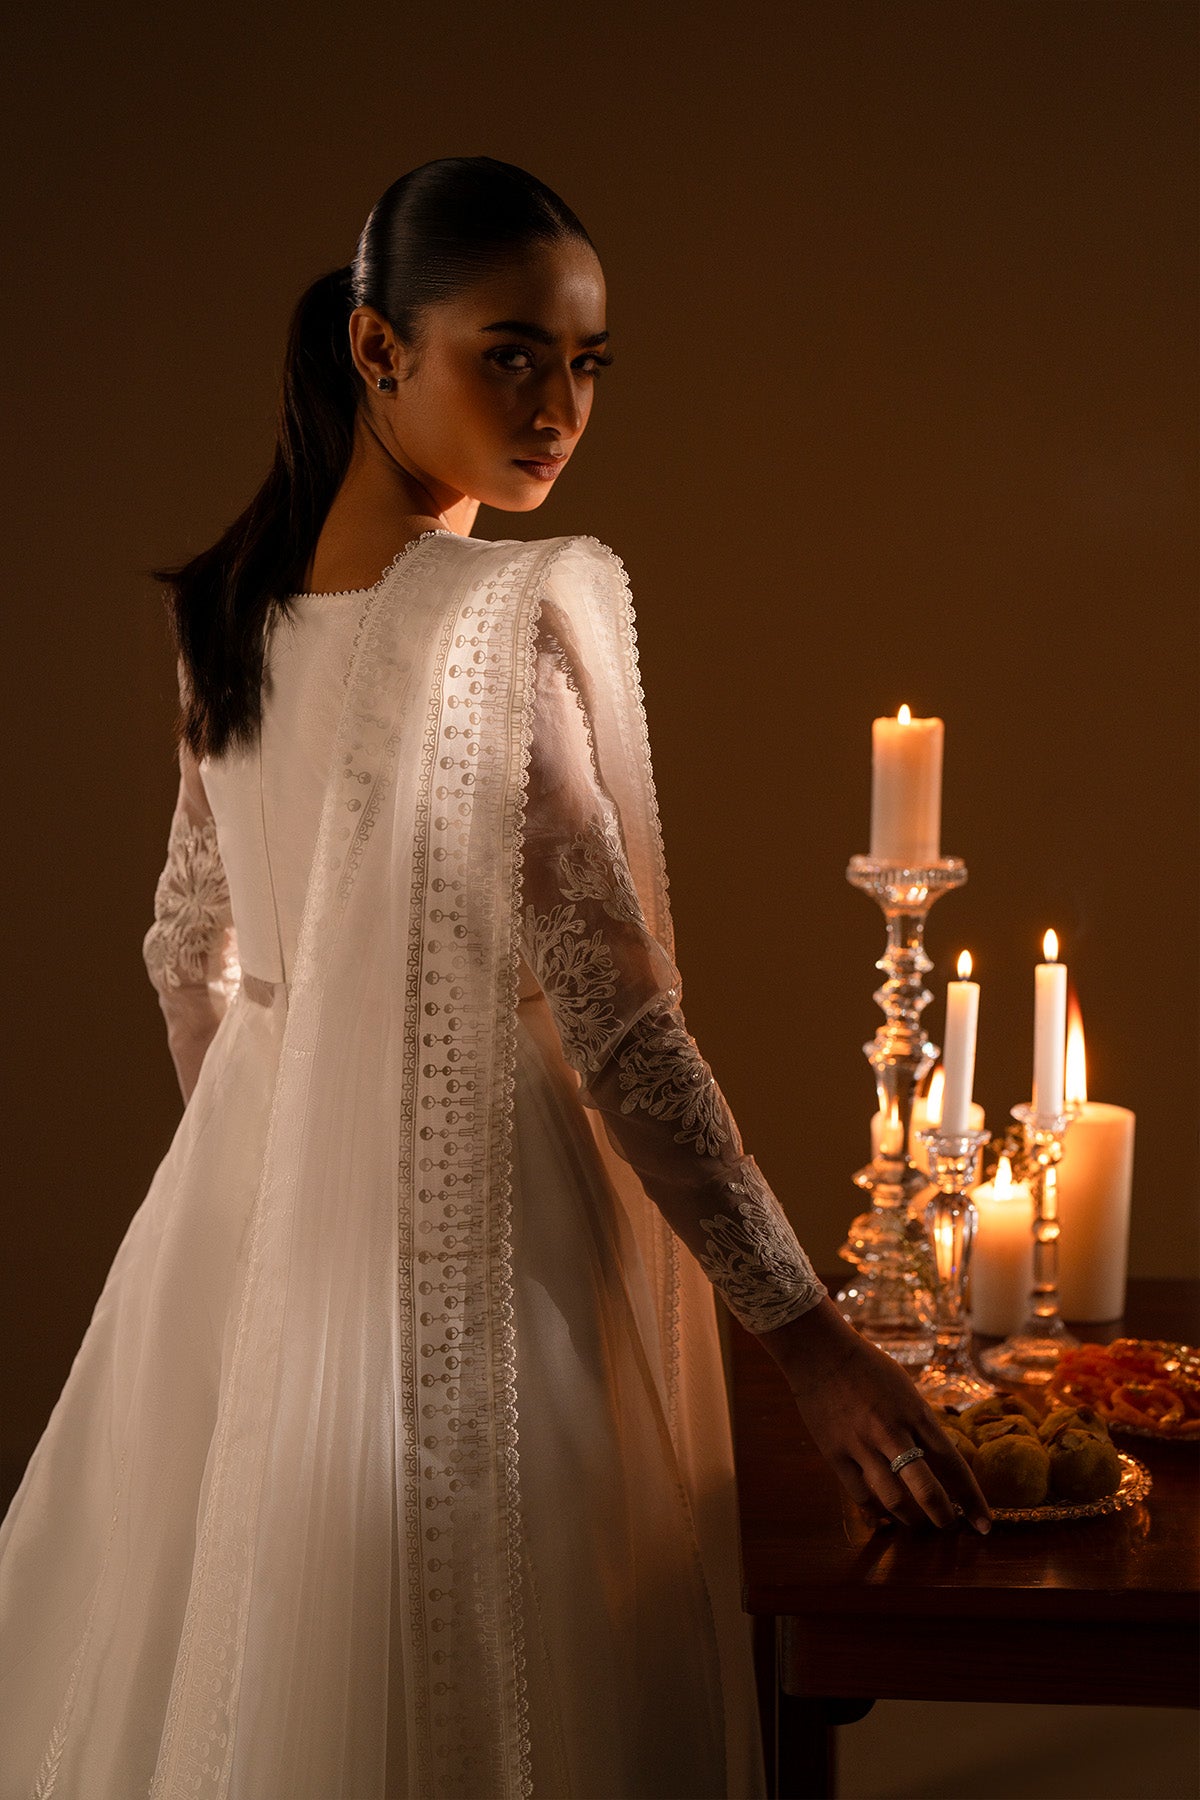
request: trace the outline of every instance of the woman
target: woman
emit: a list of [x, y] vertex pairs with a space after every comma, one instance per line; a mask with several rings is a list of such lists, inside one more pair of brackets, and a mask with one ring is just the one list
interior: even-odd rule
[[179, 794], [145, 948], [186, 1104], [178, 1131], [122, 1243], [67, 1383], [0, 1532], [4, 1795], [379, 1800], [386, 1796], [750, 1796], [764, 1793], [747, 1619], [740, 1609], [730, 1431], [714, 1299], [718, 1295], [779, 1361], [808, 1426], [856, 1502], [907, 1523], [989, 1519], [984, 1498], [905, 1372], [843, 1322], [756, 1165], [683, 1019], [628, 590], [620, 560], [592, 537], [484, 542], [468, 536], [480, 503], [519, 513], [537, 508], [579, 444], [608, 353], [603, 272], [583, 225], [553, 192], [512, 165], [480, 157], [437, 159], [396, 181], [371, 212], [351, 264], [314, 283], [298, 305], [287, 349], [275, 463], [261, 491], [213, 549], [158, 577], [168, 584], [180, 675]]

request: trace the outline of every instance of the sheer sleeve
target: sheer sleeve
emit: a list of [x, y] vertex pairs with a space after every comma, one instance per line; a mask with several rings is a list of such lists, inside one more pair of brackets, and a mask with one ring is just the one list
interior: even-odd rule
[[203, 1059], [236, 986], [239, 972], [227, 881], [218, 846], [216, 828], [196, 759], [183, 741], [179, 750], [180, 780], [168, 837], [166, 859], [156, 886], [153, 922], [143, 938], [143, 960], [165, 1017], [169, 1047], [185, 1104], [195, 1087]]
[[687, 1027], [681, 1010], [682, 978], [673, 960], [648, 928], [628, 864], [619, 812], [598, 771], [590, 722], [569, 655], [544, 611], [536, 645], [536, 687], [525, 828], [522, 951], [546, 995], [568, 1063], [581, 1077], [580, 1100], [599, 1114], [611, 1145], [636, 1171], [646, 1191], [740, 1321], [752, 1332], [767, 1332], [809, 1311], [826, 1293], [775, 1195], [744, 1145], [723, 1094]]

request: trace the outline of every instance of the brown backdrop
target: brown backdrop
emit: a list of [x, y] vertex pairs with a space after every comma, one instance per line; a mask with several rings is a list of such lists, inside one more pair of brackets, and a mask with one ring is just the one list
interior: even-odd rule
[[26, 10], [16, 47], [8, 165], [24, 185], [10, 201], [8, 520], [10, 927], [7, 1493], [49, 1415], [121, 1237], [175, 1131], [181, 1106], [156, 1001], [140, 962], [174, 794], [173, 665], [150, 565], [202, 547], [239, 510], [266, 468], [283, 328], [296, 294], [317, 271], [348, 258], [369, 205], [398, 173], [437, 154], [486, 152], [530, 167], [563, 194], [587, 223], [606, 265], [615, 356], [572, 474], [536, 515], [479, 514], [478, 536], [593, 533], [621, 553], [632, 577], [688, 1020], [817, 1265], [829, 1269], [858, 1197], [848, 1178], [866, 1154], [879, 915], [842, 877], [848, 855], [867, 847], [870, 719], [905, 702], [946, 719], [944, 848], [968, 859], [970, 884], [933, 913], [935, 1037], [953, 952], [970, 945], [983, 986], [978, 1092], [994, 1125], [1029, 1090], [1033, 966], [1045, 924], [1060, 929], [1088, 1025], [1093, 1094], [1138, 1112], [1133, 1270], [1196, 1270], [1196, 1184], [1195, 295], [1194, 9], [1170, 0], [974, 0], [974, 4], [793, 3], [702, 15], [693, 8], [447, 9], [195, 8]]

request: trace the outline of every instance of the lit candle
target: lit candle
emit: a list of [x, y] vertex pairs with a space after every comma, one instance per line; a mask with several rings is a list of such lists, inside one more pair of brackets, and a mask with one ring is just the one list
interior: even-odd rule
[[959, 955], [957, 966], [958, 980], [948, 983], [944, 1055], [945, 1083], [941, 1125], [946, 1134], [961, 1134], [968, 1130], [974, 1077], [980, 988], [978, 983], [971, 980], [972, 960], [969, 952], [965, 951]]
[[897, 866], [919, 868], [939, 859], [942, 773], [944, 725], [940, 718], [914, 719], [905, 704], [895, 718], [876, 718], [872, 725], [872, 749], [871, 858]]
[[1044, 961], [1035, 968], [1035, 1042], [1032, 1105], [1037, 1118], [1046, 1119], [1062, 1113], [1064, 1099], [1065, 1053], [1067, 986], [1067, 967], [1058, 961], [1058, 939], [1054, 930], [1047, 930], [1043, 942]]
[[955, 1221], [947, 1216], [934, 1218], [931, 1233], [934, 1251], [934, 1260], [939, 1280], [944, 1283], [949, 1282], [954, 1273], [955, 1233]]
[[890, 1158], [900, 1157], [903, 1147], [903, 1134], [900, 1122], [898, 1105], [893, 1098], [887, 1117], [881, 1111], [877, 1116], [879, 1124], [878, 1135], [873, 1129], [872, 1138], [873, 1156], [881, 1153]]
[[1065, 1319], [1086, 1322], [1109, 1322], [1119, 1319], [1125, 1311], [1128, 1244], [1136, 1115], [1126, 1108], [1087, 1100], [1086, 1053], [1078, 1000], [1072, 994], [1066, 1056], [1066, 1099], [1082, 1107], [1067, 1131], [1057, 1169], [1059, 1222], [1058, 1281], [1060, 1312]]
[[971, 1190], [977, 1217], [968, 1266], [966, 1304], [973, 1332], [1003, 1336], [1020, 1330], [1030, 1311], [1033, 1276], [1033, 1196], [1028, 1182], [1013, 1182], [1008, 1157], [1000, 1157], [994, 1180]]
[[[924, 1129], [941, 1123], [942, 1118], [945, 1072], [940, 1062], [934, 1069], [927, 1094], [914, 1099], [911, 1112], [909, 1154], [914, 1165], [927, 1174], [929, 1167], [927, 1146], [921, 1142], [918, 1134]], [[871, 1121], [872, 1155], [878, 1155], [886, 1137], [884, 1113], [876, 1112]], [[978, 1103], [972, 1102], [969, 1109], [968, 1126], [970, 1130], [983, 1130], [986, 1123], [984, 1109]], [[894, 1138], [898, 1143], [898, 1119], [895, 1126]]]
[[909, 1155], [913, 1164], [923, 1172], [929, 1175], [929, 1158], [928, 1147], [921, 1139], [920, 1134], [923, 1130], [940, 1125], [942, 1121], [945, 1083], [945, 1070], [939, 1062], [933, 1071], [926, 1094], [914, 1097], [911, 1117]]

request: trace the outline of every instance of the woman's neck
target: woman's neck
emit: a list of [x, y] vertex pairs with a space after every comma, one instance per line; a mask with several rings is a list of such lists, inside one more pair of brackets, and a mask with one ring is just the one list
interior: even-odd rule
[[480, 502], [469, 496], [455, 496], [402, 466], [369, 431], [358, 430], [349, 466], [322, 527], [302, 585], [302, 591], [332, 591], [353, 590], [373, 586], [400, 549], [426, 530], [441, 528], [469, 536]]

